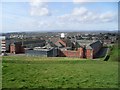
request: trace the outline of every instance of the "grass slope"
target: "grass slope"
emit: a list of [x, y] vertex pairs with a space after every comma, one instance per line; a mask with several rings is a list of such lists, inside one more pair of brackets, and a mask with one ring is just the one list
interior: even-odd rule
[[12, 56], [6, 56], [8, 57], [3, 57], [3, 63], [2, 84], [3, 88], [114, 88], [118, 87], [118, 62], [114, 62], [110, 61], [107, 62], [99, 60], [81, 60], [77, 58], [52, 58], [38, 57]]
[[111, 48], [110, 57], [110, 61], [118, 61], [119, 59], [120, 48], [119, 48], [117, 44], [112, 47]]

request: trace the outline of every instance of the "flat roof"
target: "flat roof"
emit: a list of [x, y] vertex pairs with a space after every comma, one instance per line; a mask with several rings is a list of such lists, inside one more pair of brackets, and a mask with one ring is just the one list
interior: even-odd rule
[[53, 49], [54, 48], [44, 48], [46, 49], [39, 48], [35, 48], [32, 50], [39, 51], [49, 51]]

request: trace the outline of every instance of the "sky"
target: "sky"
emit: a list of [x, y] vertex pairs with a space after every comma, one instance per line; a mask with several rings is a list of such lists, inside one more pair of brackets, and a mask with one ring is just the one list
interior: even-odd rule
[[0, 32], [2, 33], [11, 32], [15, 32], [34, 31], [39, 31], [43, 32], [50, 31], [56, 32], [57, 31], [81, 31], [90, 31], [95, 30], [93, 31], [103, 30], [101, 31], [106, 30], [110, 31], [114, 30], [118, 30], [118, 5], [117, 0], [113, 0], [116, 2], [114, 2], [111, 0], [111, 2], [88, 2], [88, 0], [84, 0], [86, 2], [83, 2], [83, 0], [73, 0], [64, 2], [61, 1], [57, 2], [54, 1], [52, 2], [38, 0], [24, 1], [20, 2], [12, 0], [11, 2], [6, 0], [6, 1], [0, 3], [0, 20], [2, 20], [0, 23]]

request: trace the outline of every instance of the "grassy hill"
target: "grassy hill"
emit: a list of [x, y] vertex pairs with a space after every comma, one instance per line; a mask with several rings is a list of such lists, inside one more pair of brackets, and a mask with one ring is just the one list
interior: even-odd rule
[[119, 59], [120, 48], [119, 48], [117, 44], [112, 47], [111, 46], [110, 59], [109, 61], [118, 61]]
[[102, 59], [100, 60], [84, 60], [77, 58], [62, 58], [64, 57], [59, 58], [55, 57], [51, 58], [39, 57], [35, 57], [17, 56], [7, 56], [3, 57], [3, 66], [2, 71], [3, 69], [2, 76], [2, 87], [5, 88], [117, 88], [118, 86], [118, 62], [115, 62], [116, 50], [118, 49], [113, 49], [112, 51], [113, 53], [111, 54], [110, 61], [103, 61]]

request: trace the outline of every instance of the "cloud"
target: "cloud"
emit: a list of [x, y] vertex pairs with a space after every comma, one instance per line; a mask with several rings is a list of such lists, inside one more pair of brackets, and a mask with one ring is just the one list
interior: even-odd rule
[[95, 12], [91, 11], [84, 7], [80, 7], [78, 8], [74, 8], [72, 12], [68, 14], [67, 14], [57, 17], [61, 20], [59, 21], [67, 22], [82, 23], [102, 23], [105, 22], [103, 23], [112, 22], [118, 19], [114, 18], [117, 16], [112, 12], [109, 12], [98, 14]]
[[73, 12], [71, 13], [74, 15], [84, 15], [88, 13], [88, 10], [86, 8], [82, 7], [80, 8], [74, 8]]
[[31, 15], [34, 16], [47, 16], [51, 15], [48, 9], [44, 7], [32, 7], [31, 10]]
[[78, 4], [80, 4], [88, 2], [119, 2], [119, 0], [73, 0], [73, 3]]
[[98, 17], [100, 17], [101, 21], [106, 22], [111, 22], [115, 20], [116, 18], [115, 19], [115, 14], [114, 14], [111, 12], [107, 12], [102, 14]]
[[49, 21], [38, 21], [38, 28], [43, 28], [44, 29], [45, 28], [46, 29], [51, 27], [52, 25], [50, 24], [53, 24]]
[[46, 0], [31, 0], [30, 5], [31, 11], [30, 9], [30, 14], [33, 16], [47, 16], [51, 15], [51, 13], [47, 6], [47, 2], [44, 1]]

